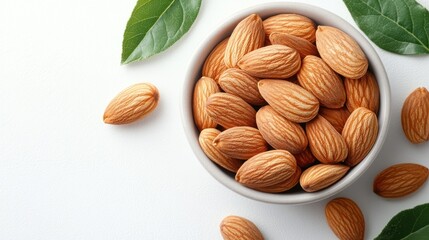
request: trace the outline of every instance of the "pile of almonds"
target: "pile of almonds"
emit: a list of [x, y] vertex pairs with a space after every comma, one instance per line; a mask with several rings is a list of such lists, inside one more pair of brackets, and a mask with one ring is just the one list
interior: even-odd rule
[[356, 41], [339, 29], [329, 26], [316, 26], [312, 20], [304, 16], [295, 14], [279, 14], [263, 20], [256, 14], [252, 14], [238, 23], [231, 35], [216, 46], [207, 58], [202, 69], [202, 77], [197, 82], [194, 89], [193, 104], [194, 121], [200, 132], [199, 141], [202, 149], [210, 159], [226, 170], [236, 173], [235, 179], [245, 186], [263, 192], [275, 193], [288, 191], [299, 184], [304, 191], [311, 192], [321, 190], [337, 182], [353, 167], [360, 163], [370, 151], [376, 140], [378, 133], [379, 88], [375, 77], [368, 69], [368, 60]]

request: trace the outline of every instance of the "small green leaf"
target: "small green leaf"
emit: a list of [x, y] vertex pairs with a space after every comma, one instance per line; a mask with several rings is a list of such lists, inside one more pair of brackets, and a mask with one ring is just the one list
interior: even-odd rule
[[[394, 240], [405, 239], [409, 240], [428, 239], [429, 225], [429, 203], [425, 203], [427, 204], [419, 205], [412, 209], [408, 209], [401, 212], [394, 216], [388, 223], [380, 234], [380, 235], [375, 238], [375, 240]], [[426, 236], [426, 238], [421, 238], [422, 236]]]
[[400, 54], [429, 54], [429, 11], [414, 0], [343, 0], [352, 16], [354, 20], [365, 34], [379, 47], [388, 51]]
[[127, 24], [124, 35], [122, 51], [122, 64], [127, 64], [136, 61], [148, 58], [167, 49], [183, 36], [189, 30], [197, 16], [201, 5], [201, 0], [138, 0], [138, 1]]

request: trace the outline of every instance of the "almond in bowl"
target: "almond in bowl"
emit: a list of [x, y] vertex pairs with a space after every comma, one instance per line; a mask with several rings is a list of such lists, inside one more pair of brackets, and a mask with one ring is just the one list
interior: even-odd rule
[[202, 44], [192, 60], [185, 82], [182, 108], [184, 128], [193, 151], [207, 171], [228, 188], [247, 197], [264, 202], [293, 204], [319, 201], [340, 192], [357, 179], [373, 162], [385, 139], [390, 108], [390, 89], [383, 65], [371, 45], [356, 29], [339, 17], [322, 9], [301, 3], [269, 3], [242, 11], [217, 28]]

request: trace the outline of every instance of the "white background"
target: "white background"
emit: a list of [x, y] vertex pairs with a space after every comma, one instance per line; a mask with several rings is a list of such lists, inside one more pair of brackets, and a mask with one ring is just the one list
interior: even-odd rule
[[[183, 77], [195, 48], [215, 26], [237, 11], [268, 0], [204, 0], [197, 21], [188, 34], [169, 50], [145, 62], [124, 66], [120, 65], [122, 37], [128, 18], [136, 2], [132, 0], [105, 1], [101, 0], [83, 0], [67, 1], [47, 0], [33, 1], [29, 0], [9, 1], [0, 2], [0, 239], [221, 239], [218, 226], [223, 217], [232, 214], [240, 215], [252, 220], [261, 230], [267, 239], [335, 239], [325, 221], [324, 207], [328, 200], [312, 204], [296, 206], [266, 204], [245, 198], [227, 189], [211, 177], [200, 164], [189, 148], [182, 127], [179, 107]], [[429, 87], [429, 56], [400, 56], [376, 48], [386, 68], [392, 88], [392, 109], [390, 130], [384, 146], [377, 160], [363, 176], [349, 188], [338, 195], [352, 198], [359, 204], [366, 218], [366, 238], [370, 239], [376, 236], [391, 217], [399, 211], [428, 201], [429, 187], [428, 183], [416, 194], [400, 200], [384, 200], [372, 193], [372, 182], [375, 175], [387, 166], [400, 162], [414, 162], [429, 166], [429, 144], [411, 145], [405, 138], [400, 125], [400, 109], [405, 98], [414, 89], [420, 86]], [[112, 98], [125, 87], [138, 82], [151, 82], [158, 86], [161, 96], [160, 104], [154, 113], [140, 122], [126, 126], [106, 126], [102, 120], [104, 109]], [[356, 26], [342, 1], [307, 0], [302, 1], [322, 7], [339, 15]], [[429, 7], [429, 0], [419, 0], [424, 6]]]

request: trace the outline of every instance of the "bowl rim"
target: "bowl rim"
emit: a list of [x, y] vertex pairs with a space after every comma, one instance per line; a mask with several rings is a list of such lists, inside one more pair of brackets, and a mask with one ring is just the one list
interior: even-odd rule
[[[339, 16], [325, 9], [309, 4], [293, 2], [269, 2], [256, 5], [240, 10], [224, 20], [211, 32], [201, 41], [188, 64], [183, 85], [181, 104], [180, 109], [183, 127], [189, 144], [196, 157], [206, 170], [220, 183], [231, 190], [241, 195], [251, 199], [267, 203], [286, 204], [305, 204], [320, 201], [339, 193], [344, 190], [357, 180], [369, 167], [374, 162], [384, 143], [386, 138], [390, 121], [390, 114], [391, 92], [388, 77], [383, 64], [380, 58], [371, 43], [351, 24]], [[201, 76], [201, 71], [204, 61], [213, 48], [232, 31], [231, 29], [241, 20], [245, 17], [253, 13], [261, 14], [261, 12], [271, 12], [267, 17], [282, 13], [294, 13], [306, 16], [316, 22], [325, 22], [317, 20], [326, 18], [330, 26], [337, 27], [348, 34], [357, 41], [361, 48], [365, 53], [378, 83], [380, 91], [380, 106], [378, 114], [379, 130], [376, 142], [366, 157], [356, 166], [351, 170], [339, 181], [327, 188], [313, 193], [304, 192], [290, 193], [282, 193], [278, 194], [261, 192], [248, 188], [235, 181], [235, 179], [229, 176], [218, 166], [207, 157], [202, 150], [199, 144], [198, 137], [198, 131], [194, 123], [192, 112], [192, 103], [193, 87], [195, 83]]]

